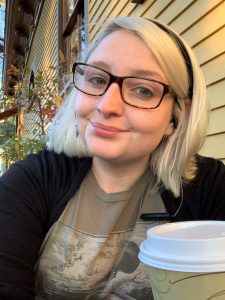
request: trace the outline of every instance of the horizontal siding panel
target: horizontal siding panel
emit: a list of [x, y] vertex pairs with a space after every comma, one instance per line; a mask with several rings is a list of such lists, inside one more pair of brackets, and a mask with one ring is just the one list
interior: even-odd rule
[[138, 16], [142, 16], [149, 10], [150, 10], [155, 1], [156, 0], [150, 0], [146, 1], [142, 4], [141, 5], [137, 5], [132, 15]]
[[126, 2], [123, 7], [123, 8], [119, 14], [121, 16], [127, 16], [134, 15], [138, 7], [142, 6], [143, 5], [138, 5], [134, 3], [130, 3], [132, 2], [129, 0], [130, 1], [126, 1]]
[[[96, 5], [94, 7], [93, 11], [90, 13], [92, 13], [90, 17], [90, 21], [92, 22], [96, 22], [100, 19], [101, 15], [102, 15], [109, 4], [110, 3], [109, 0], [103, 1], [98, 0], [97, 2], [96, 0]], [[113, 0], [112, 3], [114, 2]]]
[[218, 133], [225, 132], [225, 106], [211, 111], [210, 115], [210, 119], [208, 133], [209, 135], [212, 134]]
[[212, 85], [208, 87], [207, 88], [207, 96], [209, 100], [211, 109], [213, 109], [220, 106], [225, 105], [225, 78], [224, 80]]
[[[131, 0], [114, 0], [98, 1], [100, 0], [96, 1], [95, 9], [90, 9], [89, 12], [89, 16], [91, 21], [95, 21], [98, 20], [102, 22], [103, 23], [108, 17], [123, 16], [135, 15], [140, 16], [144, 14], [149, 8], [155, 0], [149, 0], [144, 2], [143, 4], [139, 5], [131, 2]], [[104, 14], [103, 18], [99, 19], [99, 15], [102, 15], [103, 12]]]
[[[200, 19], [219, 4], [223, 2], [224, 1], [218, 0], [206, 0], [208, 1], [203, 0], [199, 0], [197, 1], [193, 1], [193, 5], [189, 7], [186, 11], [184, 11], [182, 15], [174, 21], [171, 25], [178, 33], [183, 33], [181, 32], [186, 31], [187, 27], [191, 26], [192, 24], [196, 22]], [[224, 10], [224, 3], [223, 3], [213, 12], [211, 12], [211, 17], [213, 18], [217, 18], [219, 14], [219, 10]], [[194, 28], [193, 27], [194, 33], [195, 36], [197, 32], [196, 32], [198, 27]], [[200, 32], [201, 38], [202, 36], [202, 32]], [[203, 19], [203, 24], [205, 24], [205, 22]], [[212, 24], [211, 25], [206, 23], [207, 25], [211, 26]]]
[[133, 3], [132, 4], [130, 0], [122, 0], [124, 1], [116, 0], [108, 2], [107, 1], [101, 4], [97, 13], [95, 15], [94, 13], [90, 14], [90, 19], [92, 24], [94, 25], [91, 25], [90, 33], [90, 37], [91, 41], [94, 38], [98, 31], [100, 26], [107, 20], [108, 21], [112, 18], [116, 17], [117, 16], [125, 16], [134, 15], [134, 13], [137, 7], [141, 7], [143, 5], [137, 5]]
[[188, 7], [196, 0], [187, 0], [185, 1], [181, 0], [177, 0], [173, 2], [168, 6], [168, 7], [163, 13], [159, 15], [157, 19], [162, 22], [168, 24], [172, 23], [176, 18], [188, 9]]
[[130, 2], [130, 0], [124, 0], [122, 1], [118, 1], [118, 2], [110, 11], [107, 18], [104, 16], [105, 17], [101, 19], [104, 21], [109, 17], [110, 18], [118, 16], [126, 16], [130, 15], [130, 14], [135, 7], [136, 5]]
[[[116, 0], [112, 1], [108, 1], [104, 2], [104, 5], [99, 6], [99, 10], [96, 15], [93, 16], [93, 18], [91, 18], [91, 23], [93, 23], [93, 27], [91, 27], [90, 32], [90, 39], [92, 40], [98, 31], [100, 27], [104, 22], [107, 18], [107, 21], [112, 17], [116, 15], [112, 14], [112, 12], [115, 8], [117, 10], [119, 5], [120, 7], [122, 2], [123, 4], [124, 2], [125, 1]], [[96, 23], [98, 24], [95, 24]]]
[[[154, 4], [149, 7], [147, 11], [144, 12], [140, 15], [146, 18], [155, 18], [165, 10], [173, 1], [173, 0], [168, 1], [158, 0], [152, 3]], [[148, 4], [148, 1], [147, 2]]]
[[[217, 56], [225, 52], [225, 27], [223, 28], [211, 36], [201, 43], [199, 44], [193, 49], [199, 63], [200, 64], [204, 63], [212, 58]], [[216, 48], [215, 46], [216, 44]]]
[[225, 133], [221, 134], [209, 136], [208, 136], [204, 145], [200, 152], [202, 155], [209, 156], [221, 159], [225, 159]]
[[[35, 71], [39, 70], [47, 72], [46, 77], [49, 78], [55, 77], [57, 73], [58, 56], [57, 37], [57, 1], [45, 0], [44, 4], [37, 28], [34, 37], [31, 47], [30, 53], [28, 61], [28, 67], [35, 65]], [[34, 103], [33, 112], [28, 113], [24, 114], [24, 132], [25, 136], [30, 136], [34, 129], [39, 129], [37, 123], [39, 119], [36, 113], [34, 112], [36, 103]], [[50, 66], [55, 67], [55, 69], [49, 69]], [[48, 87], [43, 86], [43, 90]], [[51, 85], [49, 88], [51, 89]]]
[[89, 6], [88, 5], [89, 9], [89, 12], [92, 12], [97, 4], [99, 2], [95, 0], [90, 0], [88, 4]]
[[36, 64], [36, 69], [45, 70], [50, 66], [57, 66], [58, 57], [57, 56], [57, 10], [56, 1], [52, 1], [48, 0], [49, 1], [45, 1], [41, 16], [38, 25], [33, 42], [28, 63], [29, 67], [33, 64]]
[[206, 82], [207, 85], [217, 81], [223, 78], [225, 78], [225, 54], [211, 61], [205, 65], [202, 66], [202, 69]]
[[[220, 5], [214, 10], [212, 11], [197, 23], [193, 26], [186, 32], [182, 35], [185, 40], [190, 44], [188, 45], [194, 46], [195, 44], [209, 36], [214, 32], [218, 30], [219, 28], [224, 27], [225, 19], [225, 2]], [[204, 3], [210, 3], [213, 1], [204, 1]], [[200, 3], [203, 1], [199, 1], [196, 3]], [[189, 17], [190, 18], [192, 18], [191, 13]], [[198, 10], [197, 13], [199, 13]]]

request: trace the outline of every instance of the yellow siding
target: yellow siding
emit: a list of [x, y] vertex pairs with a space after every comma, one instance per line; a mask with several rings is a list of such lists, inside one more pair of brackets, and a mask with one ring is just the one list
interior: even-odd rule
[[224, 79], [220, 81], [209, 86], [208, 87], [207, 92], [208, 90], [208, 96], [210, 104], [211, 109], [219, 107], [225, 105], [225, 98], [224, 94], [225, 88], [225, 81]]
[[179, 18], [179, 16], [182, 16], [195, 1], [196, 0], [188, 0], [184, 1], [182, 0], [178, 0], [176, 1], [172, 1], [170, 5], [158, 15], [157, 19], [162, 22], [167, 24], [171, 24], [174, 20]]
[[88, 16], [90, 23], [89, 40], [93, 39], [101, 26], [105, 21], [117, 15], [135, 15], [150, 18], [155, 18], [169, 25], [177, 31], [187, 42], [193, 49], [204, 74], [207, 86], [207, 94], [210, 104], [212, 110], [209, 124], [208, 135], [204, 146], [201, 152], [202, 154], [218, 158], [225, 162], [225, 66], [225, 0], [219, 0], [145, 0], [143, 4], [138, 5], [126, 0], [89, 0], [89, 6]]
[[224, 45], [225, 44], [220, 41], [225, 41], [225, 27], [224, 27], [218, 31], [211, 36], [210, 36], [205, 40], [196, 46], [194, 47], [194, 51], [200, 65], [210, 60], [219, 55], [224, 54], [225, 48], [224, 50]]
[[225, 131], [225, 106], [224, 106], [217, 109], [215, 109], [211, 111], [209, 127], [208, 132], [209, 135], [214, 134], [220, 133], [224, 133]]
[[[28, 61], [28, 65], [29, 69], [34, 64], [36, 70], [45, 70], [48, 72], [48, 76], [53, 76], [53, 77], [57, 74], [56, 70], [50, 69], [48, 67], [57, 67], [58, 54], [57, 39], [57, 31], [58, 33], [57, 24], [57, 1], [45, 0], [44, 4], [32, 44], [30, 53]], [[30, 135], [30, 133], [34, 127], [37, 128], [36, 123], [37, 119], [37, 115], [33, 112], [25, 114], [24, 125], [25, 130], [24, 134]]]
[[205, 155], [215, 157], [220, 159], [225, 160], [224, 158], [225, 140], [225, 133], [222, 133], [220, 134], [208, 136], [204, 146], [203, 145], [202, 153]]
[[225, 68], [222, 66], [225, 66], [225, 55], [222, 55], [217, 58], [214, 59], [205, 65], [201, 67], [204, 74], [205, 79], [207, 84], [211, 84], [221, 79], [221, 78], [225, 78]]
[[[218, 13], [220, 9], [224, 9], [218, 6], [219, 3], [224, 2], [220, 0], [206, 0], [208, 1], [202, 0], [196, 0], [194, 1], [189, 1], [191, 5], [174, 19], [172, 23], [168, 22], [178, 33], [181, 33], [186, 31], [189, 36], [194, 39], [200, 40], [205, 36], [203, 35], [208, 35], [207, 30], [209, 30], [209, 27], [213, 27], [216, 21], [219, 21], [213, 19], [213, 24], [209, 24], [205, 23], [206, 27], [202, 26], [201, 31], [196, 31], [196, 28], [201, 27], [201, 26], [205, 21], [204, 16], [208, 14], [212, 9], [218, 7], [217, 11]], [[215, 11], [214, 13], [211, 15], [215, 15]], [[195, 25], [196, 23], [196, 27], [194, 27]]]
[[42, 70], [46, 69], [50, 66], [57, 66], [57, 1], [45, 0], [41, 15], [35, 35], [32, 46], [31, 52], [29, 58], [28, 65], [30, 66], [35, 63], [37, 69], [41, 69]]

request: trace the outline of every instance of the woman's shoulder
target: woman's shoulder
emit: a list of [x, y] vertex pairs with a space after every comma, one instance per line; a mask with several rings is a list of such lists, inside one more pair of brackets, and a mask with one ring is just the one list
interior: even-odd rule
[[21, 160], [15, 163], [12, 167], [25, 169], [27, 168], [36, 172], [39, 171], [44, 171], [48, 170], [50, 172], [55, 172], [56, 170], [60, 170], [68, 172], [69, 171], [77, 170], [80, 166], [81, 165], [89, 162], [90, 158], [86, 157], [81, 158], [76, 156], [72, 157], [67, 156], [63, 153], [57, 153], [53, 151], [50, 151], [45, 148], [37, 153], [32, 153], [27, 156], [24, 160]]
[[58, 163], [73, 164], [75, 167], [79, 165], [79, 164], [87, 159], [87, 157], [79, 158], [81, 157], [75, 156], [71, 157], [62, 152], [63, 153], [57, 153], [51, 150], [49, 150], [46, 148], [43, 149], [37, 153], [32, 153], [28, 155], [25, 159], [25, 160], [19, 162], [28, 162], [29, 164], [36, 163], [48, 164], [53, 165], [57, 164], [59, 167]]
[[62, 153], [59, 154], [45, 149], [36, 154], [30, 154], [23, 160], [19, 161], [12, 165], [9, 169], [0, 179], [0, 194], [4, 194], [7, 198], [9, 193], [12, 193], [15, 201], [27, 203], [38, 206], [37, 210], [39, 211], [46, 210], [50, 212], [48, 219], [49, 227], [55, 221], [62, 211], [68, 201], [74, 194], [79, 187], [91, 164], [91, 158], [86, 157], [82, 158], [76, 157], [69, 157]]
[[[182, 192], [183, 202], [182, 208], [177, 216], [177, 220], [225, 220], [225, 212], [224, 208], [225, 204], [225, 166], [222, 161], [214, 158], [198, 155], [196, 156], [197, 172], [196, 177], [192, 181], [184, 183]], [[172, 206], [173, 202], [177, 201], [172, 198], [168, 198], [168, 192], [166, 197], [170, 200], [166, 202], [168, 207]], [[165, 196], [163, 197], [167, 200]]]
[[36, 185], [44, 185], [53, 183], [56, 184], [62, 181], [63, 178], [67, 178], [69, 180], [74, 176], [83, 165], [87, 167], [83, 169], [88, 169], [90, 162], [90, 158], [69, 157], [62, 153], [58, 154], [52, 151], [48, 151], [47, 149], [43, 149], [43, 150], [35, 154], [29, 154], [26, 158], [15, 163], [10, 167], [8, 171], [4, 173], [0, 179], [0, 181], [7, 186], [9, 184], [13, 184], [13, 186], [23, 186], [34, 183], [34, 181]]
[[217, 164], [225, 166], [222, 161], [213, 157], [205, 156], [198, 154], [196, 156], [196, 160], [198, 164], [207, 165], [217, 165]]
[[198, 155], [196, 156], [197, 172], [196, 178], [199, 180], [203, 179], [203, 177], [208, 177], [214, 180], [221, 178], [224, 178], [225, 180], [225, 167], [224, 163], [220, 160], [212, 157], [209, 157]]

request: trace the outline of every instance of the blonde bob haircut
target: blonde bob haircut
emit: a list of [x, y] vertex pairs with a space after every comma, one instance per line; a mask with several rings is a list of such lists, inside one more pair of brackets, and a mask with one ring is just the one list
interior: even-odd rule
[[[172, 135], [163, 139], [156, 149], [150, 156], [150, 163], [151, 169], [155, 177], [155, 183], [154, 188], [164, 187], [169, 190], [177, 197], [182, 194], [182, 183], [189, 182], [195, 178], [197, 170], [196, 159], [196, 154], [200, 149], [203, 143], [206, 132], [208, 117], [208, 104], [206, 98], [206, 88], [204, 79], [193, 52], [183, 39], [179, 36], [170, 28], [164, 24], [139, 17], [134, 17], [117, 17], [104, 26], [90, 47], [84, 61], [86, 61], [94, 49], [100, 44], [103, 39], [111, 33], [118, 30], [127, 30], [132, 32], [140, 37], [150, 49], [158, 61], [165, 76], [169, 84], [176, 94], [174, 105], [173, 117], [174, 123], [174, 131]], [[85, 145], [79, 136], [76, 138], [76, 119], [74, 110], [76, 98], [76, 90], [73, 89], [64, 104], [58, 112], [49, 130], [48, 137], [47, 148], [58, 153], [64, 153], [68, 156], [89, 156]], [[187, 62], [175, 38], [179, 39], [188, 55], [191, 66], [193, 79], [193, 87], [191, 93], [191, 100], [188, 92], [190, 84], [190, 79], [188, 73]], [[172, 32], [172, 35], [167, 32]]]

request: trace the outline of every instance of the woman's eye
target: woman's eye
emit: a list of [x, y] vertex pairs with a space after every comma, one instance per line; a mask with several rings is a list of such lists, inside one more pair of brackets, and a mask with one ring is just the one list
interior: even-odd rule
[[155, 96], [154, 95], [152, 91], [148, 88], [144, 87], [140, 87], [136, 89], [136, 91], [137, 95], [148, 98], [151, 97]]
[[104, 78], [100, 77], [92, 77], [87, 80], [92, 83], [94, 85], [106, 85], [106, 80]]

